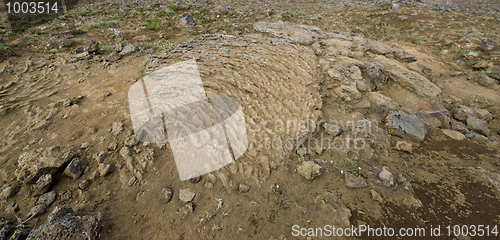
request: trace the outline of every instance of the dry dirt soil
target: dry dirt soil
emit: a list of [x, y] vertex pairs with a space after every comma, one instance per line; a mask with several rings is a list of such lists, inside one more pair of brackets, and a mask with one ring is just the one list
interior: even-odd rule
[[[69, 206], [80, 216], [99, 216], [94, 233], [73, 232], [74, 239], [151, 239], [326, 239], [331, 237], [313, 235], [295, 236], [293, 225], [309, 229], [332, 225], [344, 228], [365, 225], [375, 228], [392, 227], [398, 234], [399, 228], [425, 228], [425, 235], [414, 239], [497, 239], [500, 222], [500, 108], [500, 71], [499, 4], [495, 1], [401, 1], [396, 4], [384, 1], [195, 1], [181, 2], [157, 1], [82, 1], [75, 7], [59, 15], [9, 16], [2, 11], [0, 83], [0, 217], [10, 226], [26, 233], [49, 224], [47, 218], [56, 207]], [[221, 169], [187, 181], [180, 181], [170, 144], [137, 142], [130, 116], [128, 90], [137, 81], [163, 67], [193, 58], [197, 61], [206, 94], [233, 96], [241, 102], [245, 118], [249, 147], [244, 155]], [[55, 192], [55, 200], [44, 203], [46, 210], [34, 214], [29, 212], [42, 202], [34, 191], [38, 179], [26, 180], [24, 174], [43, 157], [35, 157], [26, 165], [22, 165], [23, 153], [42, 152], [53, 146], [72, 149], [86, 164], [83, 173], [75, 179], [64, 172], [69, 162], [60, 163], [49, 172], [53, 179], [41, 193]], [[446, 226], [465, 225], [469, 232], [464, 236], [448, 236]], [[471, 227], [480, 225], [490, 226], [489, 236], [471, 236]], [[371, 237], [366, 234], [338, 239], [413, 239], [401, 236]], [[179, 196], [184, 188], [196, 194], [191, 201], [180, 201]], [[273, 139], [281, 142], [291, 138], [291, 147], [269, 145]], [[430, 237], [431, 229], [441, 226], [441, 236]], [[193, 23], [181, 24], [180, 19], [192, 15]], [[165, 188], [172, 192], [171, 199], [166, 200]], [[339, 131], [327, 128], [333, 125], [341, 127]], [[293, 126], [280, 128], [288, 120]], [[0, 237], [8, 240], [12, 231]], [[105, 176], [103, 167], [110, 167]]]

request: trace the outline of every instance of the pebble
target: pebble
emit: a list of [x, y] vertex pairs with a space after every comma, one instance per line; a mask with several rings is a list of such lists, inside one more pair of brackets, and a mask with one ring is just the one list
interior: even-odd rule
[[18, 186], [10, 186], [6, 188], [0, 193], [0, 199], [7, 199], [13, 196], [18, 192], [19, 188]]
[[239, 184], [239, 190], [241, 193], [245, 193], [249, 191], [250, 187], [248, 185], [244, 184]]
[[173, 194], [172, 190], [168, 188], [164, 188], [163, 190], [162, 188], [162, 193], [164, 194], [166, 203], [170, 202], [170, 201], [172, 198]]
[[187, 189], [181, 189], [179, 194], [179, 198], [182, 202], [186, 203], [191, 202], [194, 198], [196, 194], [192, 192], [191, 192], [189, 188], [185, 188]]
[[51, 174], [44, 174], [46, 175], [42, 175], [33, 186], [32, 189], [32, 196], [35, 197], [39, 196], [45, 193], [53, 182], [53, 179]]
[[84, 171], [87, 165], [87, 163], [83, 160], [78, 158], [74, 158], [67, 167], [64, 172], [64, 174], [73, 178], [74, 179], [78, 179]]

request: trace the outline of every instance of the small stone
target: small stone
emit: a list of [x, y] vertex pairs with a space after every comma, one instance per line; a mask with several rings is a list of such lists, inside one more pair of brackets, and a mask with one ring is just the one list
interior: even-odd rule
[[84, 171], [87, 165], [87, 163], [83, 160], [78, 158], [74, 158], [67, 167], [64, 172], [64, 174], [73, 178], [74, 179], [78, 179]]
[[351, 188], [359, 188], [366, 187], [367, 185], [366, 180], [362, 177], [356, 177], [354, 174], [347, 172], [345, 174], [345, 181], [347, 186]]
[[245, 184], [239, 184], [239, 190], [241, 193], [245, 193], [249, 191], [249, 186]]
[[37, 202], [38, 205], [43, 204], [47, 205], [48, 206], [54, 202], [56, 198], [57, 194], [55, 191], [51, 191], [51, 192], [46, 193], [39, 197], [38, 201]]
[[186, 203], [191, 202], [194, 198], [196, 194], [192, 192], [191, 192], [189, 188], [185, 188], [187, 189], [181, 189], [179, 194], [179, 198], [182, 202]]
[[84, 45], [83, 50], [85, 52], [94, 53], [98, 51], [99, 49], [99, 45], [96, 41], [92, 40], [87, 40]]
[[121, 57], [121, 56], [118, 51], [114, 51], [110, 53], [106, 58], [107, 61], [110, 62], [114, 62], [120, 59]]
[[113, 122], [112, 126], [111, 131], [115, 136], [119, 134], [123, 131], [124, 127], [123, 128], [123, 123], [119, 122]]
[[124, 145], [128, 147], [132, 147], [136, 146], [139, 142], [136, 138], [135, 136], [131, 136], [129, 137], [125, 140]]
[[179, 24], [189, 26], [187, 25], [192, 25], [194, 22], [194, 17], [192, 15], [188, 15], [184, 17], [179, 19]]
[[408, 143], [404, 141], [397, 141], [396, 144], [395, 148], [400, 151], [409, 152], [407, 153], [412, 153], [412, 144], [410, 143]]
[[119, 42], [117, 42], [114, 47], [114, 51], [119, 52], [121, 52], [122, 51], [124, 46], [123, 47], [123, 43]]
[[489, 51], [493, 49], [494, 47], [495, 46], [491, 43], [486, 41], [484, 41], [480, 44], [479, 48], [483, 51]]
[[194, 211], [193, 207], [193, 203], [191, 202], [188, 203], [183, 207], [179, 209], [179, 213], [181, 213], [183, 219], [188, 215]]
[[300, 148], [297, 150], [297, 154], [301, 157], [302, 157], [306, 155], [308, 151], [307, 152], [307, 148]]
[[224, 11], [230, 13], [234, 11], [232, 9], [228, 7], [224, 7], [223, 10]]
[[400, 4], [398, 3], [392, 3], [391, 7], [393, 11], [394, 10], [399, 10], [400, 8]]
[[82, 149], [87, 149], [91, 144], [88, 142], [84, 142], [86, 143], [82, 143], [81, 148]]
[[91, 183], [91, 180], [85, 179], [87, 180], [83, 180], [78, 186], [81, 190], [85, 190], [84, 191], [88, 189]]
[[[11, 202], [5, 206], [4, 211], [8, 213], [10, 212], [12, 212], [10, 213], [15, 212], [19, 210], [19, 208], [16, 202], [14, 201]], [[3, 222], [1, 216], [0, 219], [0, 226], [1, 226]]]
[[468, 116], [467, 119], [467, 127], [470, 129], [480, 133], [484, 135], [489, 136], [490, 134], [490, 132], [487, 126], [487, 122], [474, 117]]
[[172, 198], [173, 194], [172, 190], [168, 188], [164, 188], [163, 190], [162, 188], [162, 193], [164, 194], [166, 203], [170, 202], [170, 201]]
[[378, 192], [373, 189], [370, 192], [372, 196], [372, 199], [378, 202], [383, 202], [383, 200], [381, 196], [380, 196]]
[[42, 175], [33, 186], [32, 189], [32, 196], [35, 197], [39, 196], [45, 193], [51, 185], [53, 181], [52, 175], [50, 174], [44, 174], [46, 175]]
[[489, 67], [489, 65], [488, 61], [484, 60], [481, 60], [477, 62], [473, 67], [476, 69], [484, 69]]
[[114, 169], [114, 165], [110, 164], [106, 164], [100, 163], [98, 166], [98, 170], [101, 177], [103, 177], [111, 173]]
[[479, 85], [486, 87], [489, 87], [498, 84], [498, 81], [488, 76], [481, 76], [476, 79], [478, 80], [476, 80]]
[[19, 191], [19, 187], [17, 186], [10, 186], [6, 188], [0, 193], [0, 199], [2, 200], [7, 199], [13, 196]]
[[46, 209], [47, 209], [47, 205], [43, 204], [41, 204], [31, 208], [31, 209], [28, 214], [28, 217], [35, 217], [40, 215], [44, 213], [45, 213]]
[[116, 150], [118, 146], [116, 142], [111, 142], [110, 144], [109, 142], [108, 149], [108, 150], [113, 151], [115, 151]]
[[297, 168], [297, 172], [302, 176], [307, 179], [310, 180], [314, 179], [316, 177], [321, 175], [321, 171], [322, 167], [312, 161], [307, 161]]
[[379, 179], [381, 179], [384, 183], [386, 186], [390, 186], [394, 184], [394, 178], [392, 174], [388, 169], [387, 167], [383, 167], [383, 169], [379, 174]]
[[194, 177], [193, 177], [189, 179], [189, 182], [193, 184], [196, 183], [197, 183], [201, 180], [201, 176], [199, 175]]
[[138, 49], [137, 48], [135, 45], [131, 44], [127, 44], [119, 54], [119, 55], [123, 56], [134, 52]]

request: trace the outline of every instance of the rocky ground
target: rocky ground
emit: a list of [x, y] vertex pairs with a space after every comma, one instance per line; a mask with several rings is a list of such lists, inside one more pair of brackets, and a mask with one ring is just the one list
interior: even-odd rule
[[[500, 61], [500, 4], [496, 1], [299, 1], [192, 1], [180, 2], [158, 1], [89, 1], [57, 16], [39, 15], [35, 18], [2, 15], [0, 50], [0, 134], [0, 239], [322, 239], [315, 236], [294, 236], [291, 227], [320, 228], [327, 224], [342, 227], [365, 225], [398, 228], [425, 228], [428, 237], [430, 227], [454, 225], [488, 225], [492, 228], [500, 223], [500, 155], [499, 151]], [[222, 169], [182, 182], [179, 177], [170, 145], [138, 142], [133, 131], [128, 102], [128, 90], [135, 82], [165, 66], [195, 58], [207, 94], [236, 97], [241, 103], [245, 117], [249, 146], [244, 155]], [[440, 236], [439, 239], [477, 239], [467, 236]], [[485, 239], [498, 238], [491, 232]], [[365, 235], [352, 239], [371, 239]], [[386, 239], [404, 239], [394, 236]]]

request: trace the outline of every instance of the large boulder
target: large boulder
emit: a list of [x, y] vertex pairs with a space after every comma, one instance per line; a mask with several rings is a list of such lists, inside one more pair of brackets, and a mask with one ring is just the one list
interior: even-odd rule
[[16, 177], [20, 181], [31, 184], [38, 180], [42, 175], [47, 174], [52, 174], [61, 170], [65, 167], [65, 165], [71, 161], [77, 154], [75, 150], [71, 148], [67, 148], [63, 147], [53, 146], [54, 147], [42, 148], [38, 149], [27, 152], [21, 154], [18, 160], [18, 167], [15, 172]]

